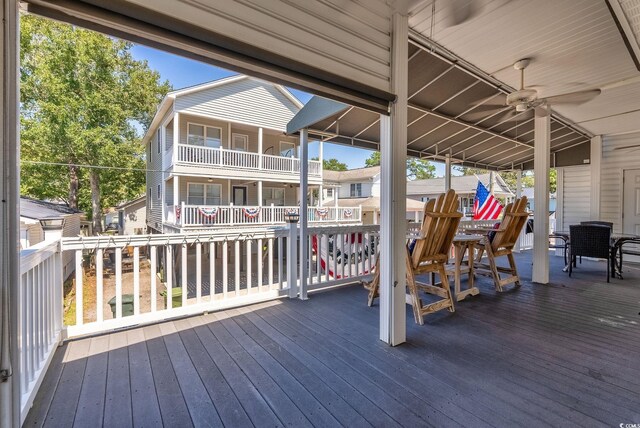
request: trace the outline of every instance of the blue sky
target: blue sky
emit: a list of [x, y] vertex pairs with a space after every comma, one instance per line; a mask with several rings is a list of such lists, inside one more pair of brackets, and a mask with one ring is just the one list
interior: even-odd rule
[[[169, 81], [174, 89], [178, 89], [238, 74], [227, 70], [143, 46], [135, 45], [132, 50], [132, 55], [139, 60], [146, 60], [151, 68], [159, 72], [162, 78]], [[349, 168], [364, 167], [365, 159], [370, 156], [371, 151], [341, 145], [325, 143], [324, 158], [335, 158], [347, 164]], [[311, 97], [310, 94], [294, 89], [290, 89], [293, 94], [305, 104]], [[318, 156], [318, 143], [311, 143], [309, 149], [311, 157]], [[442, 163], [436, 163], [438, 175], [442, 175], [444, 171]]]

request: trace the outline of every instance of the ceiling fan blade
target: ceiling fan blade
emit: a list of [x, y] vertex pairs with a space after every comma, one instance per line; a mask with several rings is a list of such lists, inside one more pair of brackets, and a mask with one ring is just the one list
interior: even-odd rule
[[633, 145], [628, 145], [624, 146], [614, 147], [613, 150], [622, 150], [636, 148], [640, 148], [640, 144], [631, 144]]
[[552, 105], [557, 104], [573, 104], [577, 105], [582, 104], [591, 100], [597, 96], [601, 93], [601, 89], [595, 89], [591, 90], [585, 90], [548, 97], [544, 99]]
[[510, 109], [506, 112], [502, 114], [492, 118], [491, 117], [492, 122], [494, 119], [496, 124], [501, 123], [512, 121], [514, 117], [518, 115], [518, 113], [514, 108]]

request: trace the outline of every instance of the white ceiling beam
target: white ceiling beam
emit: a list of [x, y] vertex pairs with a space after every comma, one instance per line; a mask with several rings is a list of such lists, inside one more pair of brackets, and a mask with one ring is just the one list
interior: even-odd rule
[[431, 80], [422, 86], [421, 88], [409, 95], [409, 99], [413, 98], [416, 95], [441, 78], [445, 75], [451, 70], [455, 68], [455, 64], [453, 64], [446, 69]]
[[328, 131], [333, 125], [338, 123], [341, 119], [345, 117], [348, 113], [354, 109], [354, 107], [352, 106], [350, 107], [334, 121], [323, 130], [324, 131]]

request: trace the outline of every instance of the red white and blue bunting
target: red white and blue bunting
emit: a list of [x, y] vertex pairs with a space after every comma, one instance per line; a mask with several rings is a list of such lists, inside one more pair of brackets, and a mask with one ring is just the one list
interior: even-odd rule
[[326, 208], [316, 208], [316, 212], [317, 214], [320, 218], [324, 218], [327, 217], [329, 210]]
[[345, 208], [343, 212], [343, 214], [345, 218], [351, 218], [353, 216], [353, 212], [352, 209]]
[[179, 205], [175, 205], [174, 208], [175, 215], [176, 221], [179, 221], [181, 216], [181, 206]]
[[258, 217], [260, 211], [260, 207], [247, 207], [242, 209], [243, 213], [246, 218], [252, 219]]
[[204, 216], [210, 218], [215, 218], [219, 212], [219, 208], [215, 207], [208, 208], [202, 207], [198, 207], [198, 211]]

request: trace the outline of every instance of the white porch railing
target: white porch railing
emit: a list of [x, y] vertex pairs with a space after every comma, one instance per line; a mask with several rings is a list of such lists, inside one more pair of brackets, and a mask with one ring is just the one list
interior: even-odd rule
[[[228, 168], [250, 170], [289, 175], [299, 175], [300, 171], [300, 160], [295, 158], [278, 156], [224, 149], [225, 148], [214, 148], [182, 144], [177, 144], [178, 153], [177, 162], [185, 164], [203, 166], [215, 166]], [[309, 177], [316, 178], [321, 178], [322, 174], [322, 167], [319, 161], [309, 160]]]
[[[182, 205], [180, 206], [164, 206], [164, 222], [180, 226], [234, 226], [269, 225], [280, 226], [286, 223], [285, 217], [287, 213], [292, 212], [299, 213], [299, 206], [264, 206], [260, 207], [238, 206], [208, 206]], [[362, 212], [360, 208], [330, 207], [308, 207], [308, 222], [313, 223], [344, 223], [352, 224], [361, 222], [361, 216]]]
[[[181, 316], [195, 314], [279, 298], [288, 294], [289, 289], [286, 254], [289, 245], [296, 245], [294, 265], [299, 268], [298, 252], [299, 238], [292, 244], [289, 226], [276, 229], [233, 234], [228, 231], [203, 234], [180, 234], [63, 238], [62, 249], [75, 252], [76, 268], [75, 324], [67, 327], [67, 336], [72, 337]], [[369, 274], [378, 240], [378, 226], [334, 226], [330, 227], [310, 227], [308, 244], [308, 283], [310, 289], [355, 281]], [[95, 299], [88, 302], [83, 297], [84, 290]]]
[[63, 296], [62, 261], [59, 241], [40, 243], [21, 251], [20, 267], [21, 273], [18, 314], [19, 319], [18, 332], [20, 358], [16, 372], [19, 377], [21, 396], [21, 416], [23, 421], [27, 414], [48, 367], [55, 350], [61, 340]]

